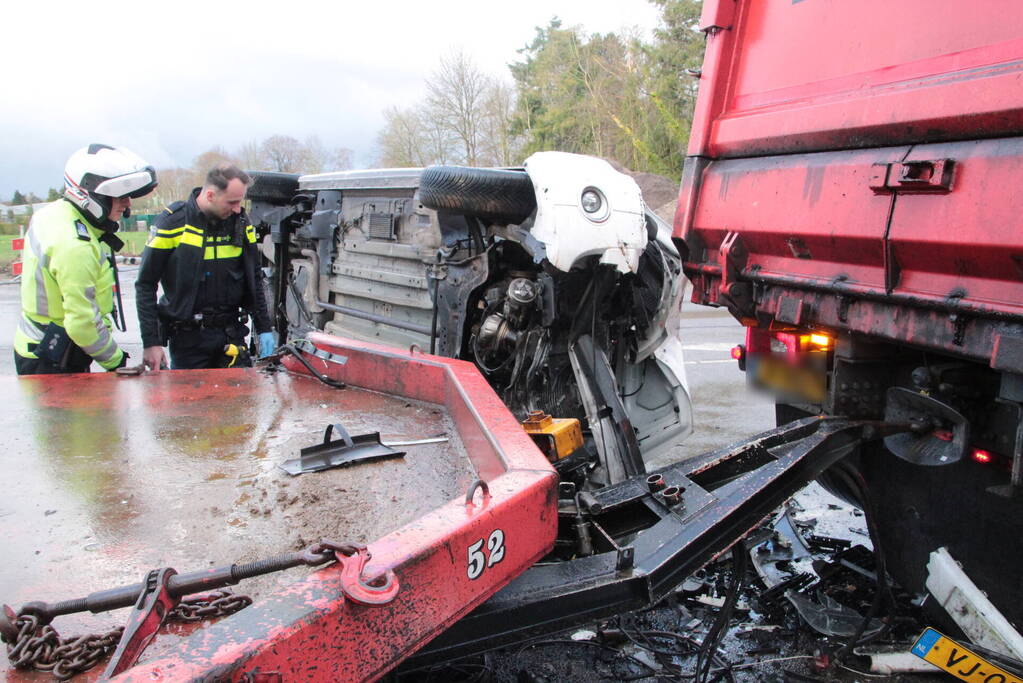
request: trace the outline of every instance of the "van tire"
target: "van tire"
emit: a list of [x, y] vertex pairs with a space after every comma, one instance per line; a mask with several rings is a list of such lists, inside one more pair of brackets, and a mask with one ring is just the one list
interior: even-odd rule
[[298, 191], [299, 185], [298, 180], [300, 176], [296, 174], [262, 171], [247, 171], [252, 179], [252, 183], [247, 192], [247, 198], [256, 202], [279, 203], [288, 203]]
[[427, 208], [477, 216], [499, 222], [519, 224], [535, 211], [536, 199], [532, 182], [524, 171], [488, 169], [454, 166], [434, 166], [426, 169], [421, 175], [419, 192], [420, 202]]

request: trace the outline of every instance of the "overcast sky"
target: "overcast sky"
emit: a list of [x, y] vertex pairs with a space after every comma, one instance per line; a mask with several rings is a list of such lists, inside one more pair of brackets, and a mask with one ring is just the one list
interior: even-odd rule
[[13, 0], [5, 5], [0, 55], [0, 201], [9, 201], [15, 189], [45, 196], [46, 188], [60, 185], [64, 163], [72, 151], [93, 141], [127, 146], [158, 167], [189, 166], [196, 155], [218, 144], [231, 152], [244, 143], [280, 133], [302, 139], [315, 134], [326, 146], [353, 148], [357, 165], [370, 164], [384, 109], [392, 105], [411, 107], [423, 96], [423, 82], [444, 55], [461, 48], [487, 72], [510, 79], [506, 65], [519, 57], [516, 51], [534, 38], [536, 28], [557, 15], [565, 25], [581, 25], [589, 34], [635, 27], [647, 34], [658, 22], [657, 9], [646, 0], [552, 0], [396, 2], [384, 0], [290, 2], [193, 2], [50, 2]]

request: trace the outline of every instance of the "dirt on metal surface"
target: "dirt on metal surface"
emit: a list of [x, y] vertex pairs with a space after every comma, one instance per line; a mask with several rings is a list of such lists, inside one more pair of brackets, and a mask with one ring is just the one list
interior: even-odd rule
[[[54, 602], [140, 581], [147, 570], [168, 565], [182, 572], [256, 560], [301, 548], [322, 537], [363, 542], [379, 538], [463, 493], [476, 476], [449, 415], [440, 406], [354, 388], [332, 389], [311, 378], [246, 370], [166, 372], [137, 378], [99, 377], [28, 378], [0, 377], [8, 440], [0, 458], [7, 485], [0, 509], [5, 538], [3, 560], [0, 564], [0, 601], [17, 607], [30, 600]], [[379, 431], [384, 442], [445, 434], [449, 442], [402, 447], [405, 457], [290, 477], [276, 465], [298, 455], [301, 448], [322, 442], [325, 427], [339, 421], [353, 434]], [[53, 624], [64, 635], [103, 631], [124, 623], [126, 610], [97, 615], [83, 614], [58, 617]], [[300, 568], [243, 582], [233, 590], [259, 599], [311, 570]], [[7, 671], [6, 658], [0, 658], [0, 676], [19, 681], [23, 675]], [[146, 655], [161, 651], [159, 639]]]

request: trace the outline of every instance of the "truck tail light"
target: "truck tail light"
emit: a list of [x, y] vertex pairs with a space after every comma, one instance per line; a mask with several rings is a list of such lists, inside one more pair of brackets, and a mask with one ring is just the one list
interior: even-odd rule
[[834, 345], [834, 340], [831, 336], [821, 333], [804, 333], [778, 332], [749, 326], [746, 333], [746, 344], [743, 352], [749, 354], [769, 352], [780, 355], [784, 355], [791, 361], [797, 360], [801, 354], [830, 351]]
[[972, 459], [977, 462], [983, 464], [990, 464], [993, 460], [993, 456], [991, 452], [978, 448], [974, 448], [971, 455]]
[[746, 347], [740, 344], [733, 347], [730, 352], [731, 358], [737, 361], [740, 371], [745, 371], [746, 361]]

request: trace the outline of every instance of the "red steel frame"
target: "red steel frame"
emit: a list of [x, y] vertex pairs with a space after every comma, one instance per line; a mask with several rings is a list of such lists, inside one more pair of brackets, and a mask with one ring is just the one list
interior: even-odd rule
[[[552, 548], [557, 529], [557, 479], [554, 470], [474, 366], [470, 363], [312, 333], [308, 338], [319, 348], [348, 357], [344, 366], [308, 356], [311, 363], [327, 375], [353, 385], [443, 405], [449, 411], [479, 477], [486, 482], [489, 493], [477, 492], [471, 504], [459, 498], [369, 545], [373, 557], [365, 571], [370, 577], [393, 569], [402, 588], [394, 602], [380, 606], [363, 606], [344, 599], [340, 589], [340, 567], [334, 565], [318, 571], [275, 595], [197, 633], [160, 659], [142, 662], [114, 680], [123, 681], [201, 680], [346, 681], [376, 679], [528, 568]], [[505, 555], [474, 580], [468, 577], [469, 547], [483, 540], [482, 553], [496, 529], [503, 531]], [[299, 362], [284, 361], [291, 371], [304, 372]]]

